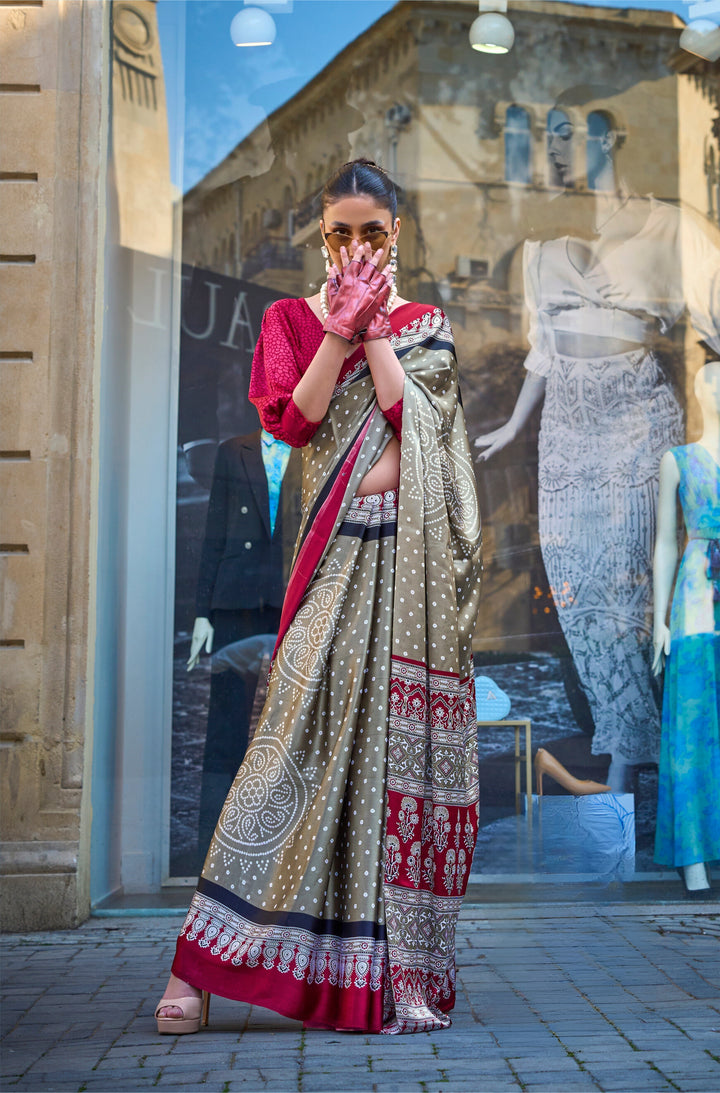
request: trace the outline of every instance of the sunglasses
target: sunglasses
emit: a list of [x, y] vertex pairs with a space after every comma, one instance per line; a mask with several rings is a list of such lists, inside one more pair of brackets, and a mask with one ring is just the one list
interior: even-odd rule
[[360, 244], [369, 243], [373, 252], [383, 247], [390, 234], [390, 231], [380, 230], [373, 230], [358, 237], [342, 232], [332, 232], [324, 235], [325, 242], [330, 251], [338, 255], [342, 246], [349, 248], [350, 244], [354, 238], [358, 238]]

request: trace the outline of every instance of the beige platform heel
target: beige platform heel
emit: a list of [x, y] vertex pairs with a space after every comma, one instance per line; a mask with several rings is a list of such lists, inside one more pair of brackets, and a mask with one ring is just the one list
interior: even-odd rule
[[[158, 1003], [154, 1015], [157, 1021], [158, 1033], [175, 1035], [197, 1033], [200, 1028], [208, 1026], [210, 997], [210, 992], [202, 991], [201, 997], [192, 996], [176, 998], [164, 998]], [[159, 1010], [170, 1006], [176, 1007], [182, 1010], [183, 1016], [179, 1018], [175, 1017], [159, 1016]]]

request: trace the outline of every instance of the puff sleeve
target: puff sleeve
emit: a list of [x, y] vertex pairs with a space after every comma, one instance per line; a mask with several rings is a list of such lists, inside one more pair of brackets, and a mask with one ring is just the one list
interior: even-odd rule
[[547, 320], [539, 310], [540, 290], [539, 271], [541, 244], [535, 241], [526, 241], [523, 250], [523, 273], [525, 304], [528, 320], [528, 339], [531, 348], [524, 362], [524, 367], [538, 376], [548, 376], [551, 369], [551, 348], [545, 324]]
[[276, 438], [298, 448], [308, 444], [321, 422], [311, 422], [302, 413], [293, 401], [293, 392], [303, 373], [299, 363], [290, 325], [279, 301], [268, 308], [263, 317], [260, 334], [253, 357], [249, 390], [249, 399], [256, 407], [263, 427]]

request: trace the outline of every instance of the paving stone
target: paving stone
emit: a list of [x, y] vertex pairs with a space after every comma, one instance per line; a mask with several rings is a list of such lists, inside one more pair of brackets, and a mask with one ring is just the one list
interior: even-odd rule
[[[720, 1068], [704, 1049], [720, 1054], [720, 1004], [720, 955], [716, 940], [657, 933], [655, 908], [539, 908], [533, 916], [518, 908], [482, 908], [465, 906], [458, 933], [458, 1004], [451, 1030], [409, 1037], [345, 1036], [330, 1032], [302, 1032], [300, 1024], [259, 1008], [214, 998], [210, 1029], [195, 1037], [159, 1037], [151, 1015], [163, 987], [179, 921], [119, 920], [111, 929], [92, 921], [76, 931], [4, 939], [4, 1064], [6, 1088], [51, 1091], [160, 1089], [259, 1090], [298, 1091], [300, 1073], [304, 1093], [346, 1090], [499, 1093], [520, 1088], [567, 1093], [593, 1088], [654, 1093], [671, 1088], [698, 1093], [720, 1090]], [[677, 914], [686, 928], [696, 914], [681, 904], [675, 913], [662, 908], [664, 928], [670, 930]], [[697, 923], [719, 920], [705, 911]]]

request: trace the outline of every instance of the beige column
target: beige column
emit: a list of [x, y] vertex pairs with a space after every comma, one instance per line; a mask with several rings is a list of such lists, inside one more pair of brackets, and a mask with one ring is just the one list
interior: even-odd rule
[[95, 430], [101, 310], [98, 292], [103, 225], [107, 84], [108, 7], [99, 0], [48, 0], [0, 6], [0, 203], [0, 291], [5, 309], [0, 327], [0, 704], [2, 928], [10, 931], [72, 926], [89, 914], [89, 769], [91, 750], [97, 473]]

